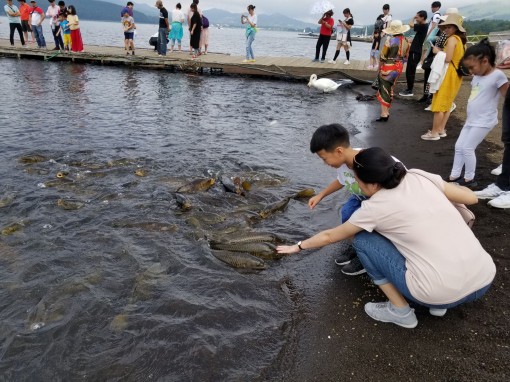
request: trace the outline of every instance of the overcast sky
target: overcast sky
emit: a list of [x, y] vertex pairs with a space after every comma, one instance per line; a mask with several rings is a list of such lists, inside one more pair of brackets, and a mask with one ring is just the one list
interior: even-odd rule
[[[260, 14], [263, 13], [267, 14], [280, 13], [290, 17], [309, 22], [316, 22], [316, 17], [311, 15], [311, 9], [314, 4], [323, 1], [305, 0], [250, 0], [246, 1], [238, 0], [200, 0], [199, 5], [202, 9], [217, 8], [236, 13], [246, 12], [247, 5], [252, 4], [256, 6], [256, 13]], [[430, 5], [433, 1], [409, 0], [389, 0], [385, 1], [371, 0], [353, 0], [349, 1], [330, 1], [334, 6], [335, 16], [342, 16], [342, 9], [349, 7], [353, 15], [356, 24], [371, 24], [381, 12], [383, 3], [389, 3], [391, 8], [391, 13], [394, 19], [408, 19], [418, 11], [423, 9], [430, 13]], [[444, 12], [448, 7], [459, 7], [476, 3], [483, 3], [485, 0], [446, 0], [441, 2], [443, 6], [440, 10]], [[176, 2], [181, 2], [183, 9], [187, 9], [187, 3], [191, 4], [191, 0], [163, 0], [165, 7], [169, 10], [174, 9]], [[156, 0], [134, 0], [135, 3], [140, 2], [146, 3], [153, 6]]]

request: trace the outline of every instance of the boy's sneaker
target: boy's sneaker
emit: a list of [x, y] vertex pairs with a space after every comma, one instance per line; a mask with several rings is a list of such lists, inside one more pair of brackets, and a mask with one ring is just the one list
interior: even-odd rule
[[347, 275], [352, 276], [359, 275], [365, 273], [366, 273], [366, 271], [364, 267], [360, 261], [358, 257], [355, 257], [346, 265], [341, 269], [341, 272]]
[[447, 309], [429, 308], [429, 311], [430, 315], [438, 317], [442, 317], [446, 314], [447, 310]]
[[431, 101], [430, 100], [430, 95], [428, 94], [424, 94], [418, 101], [419, 103], [423, 103]]
[[399, 93], [400, 96], [409, 97], [414, 96], [413, 91], [408, 89], [404, 90], [406, 91], [400, 92]]
[[422, 65], [423, 64], [419, 63], [416, 68], [416, 70], [422, 70]]
[[492, 207], [499, 208], [503, 209], [510, 208], [510, 192], [506, 192], [488, 202], [488, 205]]
[[311, 61], [314, 62], [319, 62], [319, 59], [315, 58]]
[[324, 63], [325, 61], [326, 60], [322, 59], [321, 58], [320, 63]]
[[342, 64], [346, 65], [350, 65], [350, 61], [348, 60], [347, 60]]
[[484, 189], [480, 191], [476, 191], [474, 192], [478, 198], [479, 199], [492, 199], [496, 198], [506, 192], [502, 190], [494, 183], [492, 183]]
[[383, 322], [392, 323], [401, 326], [405, 328], [414, 328], [418, 325], [418, 321], [414, 312], [414, 309], [410, 309], [408, 313], [404, 315], [399, 315], [390, 308], [390, 302], [386, 302], [382, 303], [367, 303], [364, 308], [366, 313], [375, 320]]
[[356, 257], [356, 253], [353, 247], [350, 245], [345, 252], [344, 252], [339, 256], [335, 259], [335, 263], [340, 266], [343, 266], [348, 264]]
[[430, 105], [425, 108], [423, 109], [426, 111], [431, 111], [431, 105]]
[[333, 60], [329, 60], [328, 63], [332, 64], [336, 64], [336, 61], [332, 59]]
[[490, 172], [492, 173], [490, 174], [498, 176], [501, 175], [502, 171], [502, 164], [501, 164]]

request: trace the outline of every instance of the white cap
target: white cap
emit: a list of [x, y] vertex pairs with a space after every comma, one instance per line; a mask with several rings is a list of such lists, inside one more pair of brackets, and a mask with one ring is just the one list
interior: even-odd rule
[[451, 14], [459, 14], [458, 8], [448, 8], [445, 13], [445, 15], [441, 16], [440, 15], [440, 20], [445, 21], [448, 15]]

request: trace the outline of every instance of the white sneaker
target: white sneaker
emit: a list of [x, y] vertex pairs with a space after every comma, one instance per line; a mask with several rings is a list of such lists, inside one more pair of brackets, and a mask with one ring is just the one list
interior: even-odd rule
[[429, 313], [433, 316], [439, 317], [443, 317], [446, 314], [447, 310], [447, 309], [429, 308]]
[[456, 109], [456, 104], [454, 103], [453, 102], [450, 110], [450, 114], [451, 113]]
[[370, 65], [366, 68], [370, 70], [374, 68], [374, 66]]
[[243, 63], [246, 63], [250, 61], [247, 59], [242, 60]]
[[427, 111], [431, 111], [431, 105], [430, 105], [423, 110]]
[[369, 303], [365, 304], [365, 311], [369, 316], [375, 320], [383, 322], [392, 323], [401, 326], [405, 328], [414, 328], [418, 325], [418, 321], [414, 312], [414, 309], [410, 309], [410, 310], [407, 314], [402, 316], [397, 314], [390, 309], [390, 302], [385, 302], [383, 303]]
[[329, 60], [328, 63], [332, 64], [336, 64], [336, 61], [334, 60]]
[[416, 68], [417, 70], [421, 70], [422, 68], [422, 64], [418, 64]]
[[504, 193], [488, 202], [488, 205], [492, 207], [499, 208], [503, 209], [510, 208], [510, 192], [504, 192]]
[[501, 175], [502, 171], [502, 164], [500, 165], [491, 171], [491, 174], [494, 175], [498, 176]]
[[496, 198], [506, 192], [502, 190], [494, 183], [493, 183], [489, 185], [484, 189], [480, 191], [476, 191], [474, 192], [478, 199], [492, 199]]
[[346, 65], [350, 65], [350, 61], [348, 60], [347, 60], [342, 64]]

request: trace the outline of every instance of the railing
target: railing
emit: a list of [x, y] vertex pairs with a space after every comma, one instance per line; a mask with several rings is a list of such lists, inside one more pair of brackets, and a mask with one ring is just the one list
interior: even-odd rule
[[467, 36], [466, 35], [468, 44], [471, 43], [471, 44], [476, 43], [480, 41], [485, 38], [489, 38], [490, 42], [496, 42], [505, 40], [510, 39], [510, 33], [508, 32], [496, 33], [498, 32], [491, 32], [490, 34], [482, 35], [473, 35]]

